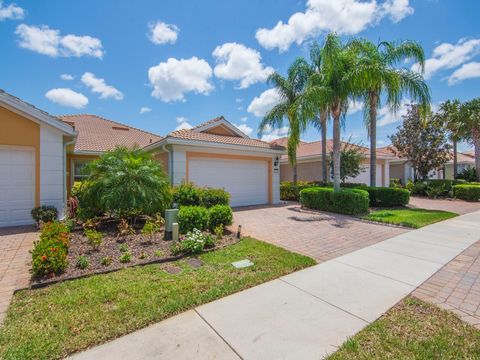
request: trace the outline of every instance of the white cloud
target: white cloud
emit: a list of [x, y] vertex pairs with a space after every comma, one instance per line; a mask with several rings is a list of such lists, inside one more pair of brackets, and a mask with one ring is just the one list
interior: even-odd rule
[[399, 109], [394, 113], [390, 111], [388, 107], [385, 106], [379, 109], [377, 115], [377, 126], [380, 127], [386, 126], [400, 121], [402, 120], [402, 116], [406, 115], [408, 109], [407, 104], [411, 104], [410, 100], [406, 100], [402, 102], [402, 103]]
[[45, 55], [53, 57], [74, 57], [89, 56], [99, 58], [103, 58], [103, 50], [101, 40], [88, 36], [81, 36], [71, 35], [61, 36], [60, 31], [52, 29], [45, 25], [39, 27], [22, 24], [16, 27], [16, 33], [20, 38], [19, 45], [23, 48]]
[[70, 81], [74, 79], [74, 78], [75, 77], [70, 74], [61, 74], [60, 77], [61, 79], [66, 81]]
[[187, 118], [182, 116], [178, 116], [180, 117], [176, 117], [177, 127], [176, 126], [175, 131], [179, 130], [190, 129], [193, 127], [190, 123], [189, 123]]
[[279, 138], [283, 137], [288, 136], [289, 132], [289, 128], [286, 126], [283, 127], [278, 129], [272, 129], [271, 127], [267, 126], [265, 129], [261, 138], [264, 141], [270, 142]]
[[475, 78], [476, 78], [480, 77], [480, 62], [469, 62], [471, 63], [464, 64], [459, 68], [452, 73], [448, 79], [448, 83], [449, 85], [453, 85], [466, 79]]
[[240, 82], [239, 88], [243, 89], [248, 87], [253, 84], [266, 81], [268, 77], [274, 70], [272, 67], [266, 67], [261, 62], [261, 56], [259, 52], [253, 49], [247, 47], [242, 44], [234, 43], [226, 43], [215, 48], [213, 55], [216, 59], [217, 64], [214, 69], [215, 76], [222, 79], [232, 81], [239, 80]]
[[236, 103], [242, 103], [244, 99], [242, 98], [237, 98], [235, 99]]
[[149, 38], [153, 43], [158, 44], [162, 44], [169, 43], [174, 44], [178, 37], [179, 29], [177, 26], [159, 21], [149, 24], [150, 33], [149, 34]]
[[[427, 59], [425, 63], [425, 78], [430, 78], [437, 72], [446, 69], [452, 69], [457, 67], [468, 61], [480, 52], [480, 39], [473, 39], [469, 40], [465, 39], [460, 39], [456, 44], [444, 43], [437, 46], [433, 51], [432, 57]], [[412, 65], [412, 70], [418, 70], [418, 64]]]
[[148, 107], [141, 107], [139, 111], [140, 115], [141, 114], [147, 113], [152, 111], [152, 109]]
[[350, 99], [348, 107], [348, 115], [352, 115], [362, 110], [363, 110], [363, 102], [359, 101], [351, 101]]
[[25, 15], [25, 10], [22, 8], [13, 3], [7, 6], [4, 6], [2, 1], [0, 0], [0, 21], [7, 20], [5, 19], [10, 19], [14, 20], [23, 19]]
[[74, 91], [69, 88], [56, 88], [50, 90], [45, 94], [46, 98], [53, 102], [63, 106], [71, 107], [79, 109], [85, 107], [88, 103], [88, 98], [82, 94]]
[[274, 89], [269, 89], [265, 91], [259, 96], [254, 98], [246, 110], [258, 117], [263, 117], [269, 111], [277, 104], [279, 103], [281, 99], [279, 93]]
[[242, 117], [239, 119], [243, 122], [246, 122], [247, 121], [247, 117], [245, 116], [243, 117]]
[[241, 131], [248, 136], [252, 136], [251, 135], [253, 132], [253, 128], [250, 127], [246, 124], [242, 124], [238, 125], [236, 124], [232, 124], [235, 126]]
[[287, 51], [293, 43], [299, 45], [306, 40], [317, 36], [324, 32], [335, 32], [341, 35], [351, 35], [356, 34], [377, 23], [385, 17], [389, 17], [392, 21], [397, 22], [413, 12], [408, 0], [388, 0], [378, 4], [376, 0], [365, 1], [355, 0], [308, 0], [305, 12], [298, 12], [292, 15], [286, 23], [280, 21], [271, 29], [265, 28], [257, 29], [256, 38], [264, 48], [271, 49], [278, 48], [280, 52]]
[[212, 70], [210, 66], [205, 60], [193, 57], [189, 59], [181, 59], [169, 58], [166, 62], [162, 62], [157, 65], [150, 68], [148, 72], [149, 80], [153, 87], [152, 96], [165, 102], [178, 101], [185, 101], [185, 93], [192, 92], [208, 95], [214, 88], [210, 80], [212, 76]]
[[122, 100], [124, 96], [122, 95], [124, 94], [114, 87], [106, 84], [105, 80], [101, 78], [97, 78], [94, 73], [86, 72], [81, 76], [81, 81], [88, 87], [92, 90], [92, 92], [100, 94], [100, 99], [105, 99], [112, 98], [116, 100]]

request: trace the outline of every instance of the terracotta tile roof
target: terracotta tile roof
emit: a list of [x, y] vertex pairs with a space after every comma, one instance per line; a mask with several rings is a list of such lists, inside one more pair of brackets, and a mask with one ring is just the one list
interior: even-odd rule
[[[460, 163], [475, 163], [475, 159], [474, 155], [471, 155], [470, 152], [458, 152], [457, 155], [457, 161]], [[449, 161], [449, 163], [452, 162], [453, 164], [453, 159]]]
[[102, 152], [108, 151], [113, 149], [117, 146], [123, 146], [132, 147], [136, 145], [144, 147], [163, 138], [159, 136], [130, 126], [109, 120], [95, 115], [85, 114], [67, 115], [57, 116], [58, 118], [74, 127], [78, 134], [75, 146], [75, 152], [81, 151]]
[[210, 142], [216, 143], [236, 145], [260, 148], [276, 150], [284, 150], [284, 147], [279, 145], [263, 141], [258, 139], [254, 139], [247, 137], [226, 136], [200, 132], [195, 130], [209, 124], [225, 120], [223, 117], [219, 117], [203, 123], [191, 129], [184, 129], [175, 131], [167, 135], [167, 138], [174, 138], [186, 140]]

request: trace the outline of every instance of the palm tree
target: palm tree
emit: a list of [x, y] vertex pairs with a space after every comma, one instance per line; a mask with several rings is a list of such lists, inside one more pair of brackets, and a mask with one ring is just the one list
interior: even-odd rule
[[462, 140], [463, 137], [461, 133], [462, 129], [462, 119], [460, 113], [461, 108], [461, 104], [459, 100], [455, 99], [456, 100], [448, 100], [440, 104], [439, 111], [437, 115], [442, 117], [446, 124], [450, 134], [450, 140], [452, 141], [453, 153], [453, 174], [455, 180], [457, 177], [457, 143]]
[[358, 50], [359, 57], [354, 76], [357, 88], [363, 89], [361, 97], [364, 103], [364, 117], [370, 139], [370, 186], [376, 186], [376, 131], [377, 113], [381, 105], [382, 94], [384, 95], [386, 106], [393, 112], [398, 110], [404, 95], [409, 96], [411, 100], [419, 103], [423, 109], [429, 108], [431, 100], [429, 88], [420, 73], [404, 68], [398, 68], [398, 65], [405, 64], [405, 60], [412, 60], [416, 62], [423, 74], [425, 63], [425, 56], [422, 47], [417, 43], [410, 41], [398, 43], [384, 41], [375, 46], [370, 40], [356, 39], [349, 44]]
[[477, 181], [480, 181], [480, 98], [475, 98], [461, 105], [461, 114], [466, 116], [462, 116], [462, 128], [464, 133], [468, 135], [467, 139], [471, 141], [474, 146], [475, 162]]
[[344, 44], [336, 34], [332, 33], [326, 36], [324, 43], [319, 52], [321, 60], [319, 71], [317, 71], [310, 76], [303, 96], [299, 99], [300, 105], [298, 106], [303, 119], [313, 118], [317, 114], [319, 110], [325, 110], [333, 118], [333, 163], [334, 187], [335, 191], [340, 191], [340, 128], [341, 122], [347, 111], [349, 98], [359, 97], [360, 93], [356, 88], [356, 84], [353, 77], [353, 71], [355, 67], [357, 55], [354, 48], [348, 44]]
[[304, 89], [310, 69], [308, 63], [302, 58], [298, 58], [288, 69], [286, 78], [276, 72], [271, 74], [268, 79], [269, 83], [273, 84], [280, 97], [281, 101], [270, 110], [263, 118], [259, 126], [259, 136], [261, 136], [267, 128], [276, 129], [281, 129], [284, 125], [284, 121], [287, 120], [287, 124], [289, 131], [287, 150], [289, 162], [292, 167], [294, 185], [296, 185], [298, 180], [296, 155], [301, 135], [306, 129], [305, 123], [303, 123], [298, 115], [297, 101]]

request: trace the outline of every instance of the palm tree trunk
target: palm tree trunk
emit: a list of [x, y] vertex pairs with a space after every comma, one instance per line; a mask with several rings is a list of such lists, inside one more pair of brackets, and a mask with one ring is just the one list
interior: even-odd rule
[[334, 189], [336, 191], [340, 191], [340, 165], [341, 167], [340, 158], [340, 146], [341, 148], [340, 139], [340, 117], [341, 113], [340, 104], [338, 104], [335, 108], [332, 115], [333, 119], [333, 157]]
[[296, 186], [298, 181], [297, 164], [296, 161], [295, 163], [292, 167], [292, 172], [293, 182], [294, 186]]
[[320, 114], [321, 127], [322, 153], [322, 179], [324, 183], [328, 182], [328, 173], [327, 152], [327, 143], [326, 145], [327, 139], [327, 112], [325, 111], [321, 111]]
[[475, 165], [476, 169], [477, 181], [480, 181], [480, 129], [473, 129], [472, 134], [473, 141], [474, 145], [475, 157]]
[[370, 97], [370, 110], [369, 108], [370, 116], [370, 158], [370, 186], [374, 187], [377, 185], [376, 182], [376, 126], [377, 104], [377, 97], [375, 94]]
[[453, 174], [453, 178], [456, 179], [458, 174], [457, 171], [457, 141], [455, 140], [453, 140]]

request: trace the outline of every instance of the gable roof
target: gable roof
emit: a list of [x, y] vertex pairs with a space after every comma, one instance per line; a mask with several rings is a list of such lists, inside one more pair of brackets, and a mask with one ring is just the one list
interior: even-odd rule
[[0, 104], [11, 111], [12, 111], [30, 119], [31, 120], [45, 123], [61, 131], [65, 134], [71, 136], [75, 136], [75, 132], [74, 128], [70, 125], [63, 122], [56, 117], [44, 111], [39, 109], [33, 105], [22, 100], [21, 99], [10, 94], [1, 89], [0, 90]]
[[79, 114], [77, 115], [64, 115], [58, 116], [62, 121], [74, 127], [78, 134], [74, 150], [77, 153], [99, 153], [112, 150], [117, 146], [121, 146], [132, 147], [136, 145], [140, 147], [144, 147], [162, 139], [160, 136], [123, 124], [94, 115], [88, 114]]
[[[188, 143], [189, 142], [200, 142], [207, 143], [249, 147], [268, 150], [285, 151], [284, 147], [282, 146], [257, 139], [252, 139], [242, 132], [222, 116], [203, 123], [190, 129], [185, 129], [174, 131], [167, 135], [165, 139], [171, 142], [177, 140]], [[226, 135], [212, 133], [212, 129], [220, 126], [228, 128], [232, 134]]]

